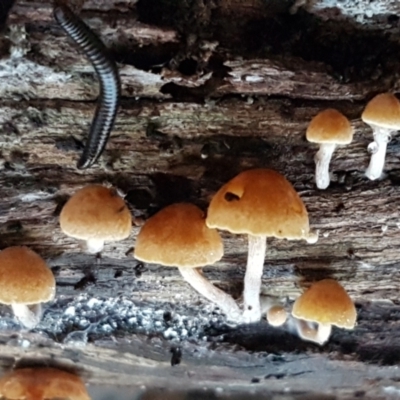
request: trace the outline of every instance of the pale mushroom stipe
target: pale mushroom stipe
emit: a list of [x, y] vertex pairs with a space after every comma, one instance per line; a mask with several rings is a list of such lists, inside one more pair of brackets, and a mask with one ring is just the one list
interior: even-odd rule
[[42, 315], [42, 310], [41, 303], [50, 301], [54, 299], [56, 286], [54, 277], [52, 272], [45, 262], [38, 254], [26, 247], [21, 247], [18, 246], [6, 248], [0, 252], [0, 303], [10, 305], [17, 319], [28, 329], [33, 329], [40, 322]]
[[223, 255], [223, 243], [217, 231], [206, 226], [204, 212], [195, 205], [187, 203], [178, 203], [166, 207], [147, 220], [138, 234], [135, 247], [134, 256], [137, 260], [178, 268], [183, 278], [199, 293], [220, 308], [232, 322], [240, 322], [241, 315], [240, 310], [233, 298], [207, 280], [198, 268], [213, 264], [221, 259]]
[[362, 114], [362, 120], [372, 128], [374, 140], [368, 147], [371, 154], [370, 162], [365, 174], [371, 180], [375, 180], [380, 178], [384, 169], [387, 147], [388, 142], [391, 140], [391, 136], [395, 131], [400, 130], [400, 102], [392, 93], [383, 93], [374, 97], [366, 106]]
[[320, 189], [325, 189], [329, 186], [330, 182], [329, 168], [331, 159], [334, 151], [337, 145], [342, 145], [351, 143], [353, 136], [353, 130], [348, 119], [341, 113], [334, 109], [326, 109], [315, 116], [311, 121], [306, 132], [306, 137], [309, 142], [318, 143], [320, 147], [314, 158], [316, 166], [315, 175], [316, 186]]
[[[292, 315], [297, 319], [297, 330], [299, 335], [302, 339], [314, 342], [322, 345], [329, 339], [333, 325], [346, 329], [353, 329], [355, 325], [357, 316], [356, 310], [353, 302], [343, 287], [336, 281], [332, 279], [325, 279], [311, 285], [295, 302], [292, 311]], [[312, 327], [309, 323], [317, 324], [317, 328]]]
[[285, 238], [291, 240], [303, 239], [308, 240], [310, 235], [307, 211], [302, 201], [290, 183], [281, 175], [273, 170], [261, 169], [254, 169], [243, 172], [221, 187], [212, 199], [208, 209], [206, 222], [209, 227], [226, 230], [232, 233], [248, 235], [248, 254], [243, 293], [244, 307], [243, 317], [245, 322], [255, 322], [261, 320], [260, 295], [261, 281], [266, 250], [266, 241], [267, 237]]
[[105, 241], [117, 241], [125, 239], [129, 236], [132, 228], [132, 217], [130, 212], [124, 201], [118, 194], [116, 190], [99, 185], [89, 185], [77, 191], [68, 201], [63, 208], [60, 215], [60, 226], [62, 231], [68, 236], [86, 241], [89, 252], [94, 253], [102, 251]]

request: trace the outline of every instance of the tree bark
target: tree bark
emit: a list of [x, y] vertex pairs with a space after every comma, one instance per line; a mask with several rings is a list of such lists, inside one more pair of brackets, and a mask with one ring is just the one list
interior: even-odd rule
[[[4, 369], [12, 367], [15, 361], [57, 363], [78, 368], [90, 383], [194, 390], [205, 386], [213, 390], [237, 385], [237, 390], [254, 390], [255, 395], [268, 391], [323, 392], [344, 398], [367, 392], [373, 398], [398, 391], [398, 373], [392, 365], [400, 361], [397, 342], [400, 331], [398, 267], [400, 244], [399, 142], [395, 135], [389, 144], [383, 178], [372, 182], [364, 176], [370, 157], [366, 147], [373, 139], [371, 129], [359, 119], [365, 104], [375, 93], [398, 90], [399, 50], [398, 4], [381, 0], [383, 12], [378, 12], [365, 0], [360, 10], [340, 1], [335, 13], [328, 1], [290, 2], [261, 1], [99, 1], [73, 2], [78, 13], [102, 39], [119, 64], [123, 95], [115, 126], [102, 158], [93, 168], [83, 171], [76, 168], [94, 111], [99, 88], [92, 67], [53, 20], [49, 1], [18, 1], [8, 18], [8, 29], [0, 41], [0, 155], [0, 246], [27, 245], [46, 258], [57, 279], [57, 300], [48, 305], [43, 321], [32, 334], [19, 329], [6, 306], [2, 323], [0, 361]], [[331, 340], [322, 348], [296, 339], [289, 323], [282, 329], [269, 328], [265, 322], [238, 327], [227, 326], [222, 315], [190, 289], [175, 269], [138, 263], [131, 254], [142, 221], [169, 203], [190, 200], [206, 210], [208, 202], [221, 185], [241, 171], [254, 167], [272, 168], [285, 175], [302, 197], [309, 213], [311, 229], [320, 232], [317, 244], [269, 239], [261, 293], [290, 303], [313, 281], [328, 277], [338, 279], [358, 305], [358, 327], [352, 332], [335, 329]], [[68, 197], [83, 185], [94, 182], [110, 183], [123, 192], [136, 222], [129, 240], [107, 244], [100, 259], [83, 252], [81, 243], [62, 234], [58, 224], [58, 213]], [[327, 107], [335, 107], [349, 118], [356, 132], [352, 144], [337, 148], [330, 163], [331, 184], [324, 192], [314, 187], [314, 156], [318, 148], [305, 140], [305, 130], [312, 117]], [[242, 291], [247, 248], [246, 237], [224, 233], [225, 257], [213, 268], [204, 269], [213, 283], [238, 299]]]

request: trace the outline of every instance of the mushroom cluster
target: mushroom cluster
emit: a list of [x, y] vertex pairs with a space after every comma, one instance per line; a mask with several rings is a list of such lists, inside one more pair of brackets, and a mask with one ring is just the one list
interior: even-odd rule
[[[318, 235], [310, 231], [308, 213], [303, 201], [288, 180], [276, 171], [260, 168], [246, 170], [223, 185], [211, 199], [207, 212], [190, 203], [172, 204], [159, 211], [145, 222], [136, 239], [134, 257], [140, 261], [178, 268], [183, 279], [195, 290], [209, 301], [219, 307], [229, 320], [235, 323], [251, 323], [259, 321], [265, 312], [270, 326], [281, 326], [289, 320], [294, 321], [300, 338], [322, 344], [328, 340], [332, 325], [351, 330], [355, 325], [356, 312], [353, 304], [340, 284], [332, 280], [324, 280], [315, 284], [294, 302], [292, 316], [288, 316], [288, 307], [278, 302], [263, 308], [260, 300], [263, 275], [268, 238], [292, 240], [304, 240], [309, 243], [316, 243]], [[93, 184], [82, 188], [75, 193], [64, 206], [60, 215], [60, 228], [67, 236], [85, 241], [89, 253], [102, 252], [105, 243], [126, 239], [130, 236], [132, 228], [132, 215], [125, 202], [116, 190], [101, 185]], [[11, 247], [0, 251], [0, 302], [11, 306], [16, 317], [25, 328], [34, 329], [40, 321], [42, 316], [42, 303], [53, 301], [55, 294], [55, 279], [50, 269], [38, 254], [25, 247]], [[318, 189], [325, 189], [330, 185], [329, 165], [336, 146], [351, 143], [354, 131], [348, 119], [336, 109], [328, 109], [319, 113], [311, 120], [306, 133], [308, 141], [319, 144], [320, 148], [315, 157], [315, 180]], [[380, 178], [384, 167], [386, 148], [392, 133], [400, 129], [400, 103], [393, 94], [383, 92], [368, 102], [361, 119], [373, 129], [372, 155], [366, 174], [371, 180]], [[223, 242], [217, 229], [235, 234], [247, 235], [248, 249], [242, 303], [208, 280], [202, 271], [202, 267], [218, 264], [224, 254]], [[332, 311], [333, 304], [338, 308]]]
[[[374, 141], [369, 144], [368, 150], [371, 154], [370, 163], [364, 175], [371, 180], [375, 180], [381, 177], [384, 169], [387, 146], [391, 139], [392, 134], [400, 129], [400, 102], [392, 93], [382, 93], [374, 97], [366, 106], [361, 116], [362, 121], [369, 125], [372, 128]], [[315, 175], [316, 186], [320, 189], [326, 189], [330, 183], [329, 165], [335, 148], [339, 145], [346, 145], [352, 142], [354, 130], [351, 126], [350, 122], [342, 113], [335, 109], [327, 109], [320, 112], [312, 119], [307, 128], [306, 133], [306, 137], [309, 142], [319, 144], [320, 147], [314, 158], [316, 166]]]
[[[146, 220], [136, 238], [134, 257], [140, 261], [172, 267], [177, 267], [184, 280], [201, 295], [220, 308], [229, 320], [236, 324], [258, 322], [264, 312], [270, 325], [277, 327], [284, 325], [288, 318], [287, 308], [276, 301], [262, 304], [260, 300], [267, 238], [302, 240], [314, 244], [318, 237], [310, 231], [308, 214], [304, 204], [292, 185], [278, 172], [267, 169], [250, 169], [239, 174], [220, 188], [212, 198], [206, 213], [192, 203], [179, 203], [168, 206]], [[124, 200], [116, 190], [99, 185], [89, 185], [77, 191], [65, 204], [60, 214], [60, 228], [66, 235], [86, 242], [88, 253], [101, 252], [105, 241], [123, 240], [129, 236], [132, 229], [132, 216]], [[32, 329], [40, 322], [42, 314], [41, 303], [51, 301], [55, 294], [55, 282], [53, 274], [39, 255], [25, 247], [10, 247], [0, 252], [0, 284], [3, 289], [0, 295], [0, 301], [11, 306], [16, 317], [26, 328]], [[234, 234], [245, 234], [248, 238], [248, 253], [246, 270], [244, 278], [243, 307], [230, 295], [210, 282], [201, 270], [202, 267], [216, 264], [224, 255], [223, 242], [217, 229], [226, 230]], [[328, 339], [332, 323], [341, 327], [351, 328], [342, 322], [334, 320], [328, 322], [306, 314], [303, 304], [312, 304], [314, 300], [307, 300], [320, 286], [316, 285], [295, 302], [292, 314], [296, 319], [298, 333], [303, 339], [322, 344]], [[328, 295], [327, 286], [336, 287], [329, 280], [320, 292], [325, 293], [324, 303], [320, 298], [316, 303], [323, 309], [324, 305], [337, 299], [340, 291], [337, 287], [332, 300]], [[309, 323], [320, 324], [317, 328], [310, 327]], [[355, 311], [352, 322], [354, 327]]]

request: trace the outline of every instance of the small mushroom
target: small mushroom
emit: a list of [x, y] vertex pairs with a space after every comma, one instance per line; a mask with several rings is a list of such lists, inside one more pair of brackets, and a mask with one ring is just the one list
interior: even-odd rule
[[309, 223], [307, 211], [302, 201], [290, 183], [281, 175], [273, 170], [261, 169], [253, 169], [241, 173], [219, 189], [209, 205], [206, 222], [208, 227], [226, 230], [232, 233], [248, 235], [248, 254], [243, 293], [244, 307], [244, 322], [255, 322], [261, 320], [260, 295], [261, 281], [266, 250], [266, 237], [293, 239], [309, 239]]
[[371, 127], [373, 131], [374, 141], [368, 147], [372, 154], [371, 155], [370, 163], [366, 171], [366, 176], [371, 180], [379, 179], [382, 174], [385, 162], [387, 143], [390, 141], [392, 133], [400, 129], [400, 103], [396, 97], [390, 93], [384, 93], [376, 96], [368, 103], [361, 116], [362, 120]]
[[124, 201], [117, 193], [114, 189], [107, 188], [100, 185], [89, 185], [77, 191], [68, 201], [63, 208], [60, 215], [60, 226], [62, 231], [68, 236], [86, 241], [89, 252], [94, 253], [102, 251], [105, 241], [117, 241], [122, 240], [128, 237], [132, 228], [132, 216]]
[[52, 368], [21, 368], [13, 371], [7, 374], [0, 379], [0, 397], [10, 400], [18, 400], [22, 399], [29, 400], [58, 399], [81, 400], [91, 400], [83, 382], [79, 377], [70, 373]]
[[351, 143], [353, 136], [353, 130], [348, 119], [341, 113], [334, 109], [326, 109], [315, 116], [311, 121], [306, 132], [306, 137], [309, 142], [318, 143], [320, 147], [314, 158], [316, 166], [315, 177], [316, 184], [319, 189], [325, 189], [330, 185], [329, 167], [332, 155], [337, 145], [342, 145]]
[[[325, 279], [311, 285], [311, 287], [296, 300], [293, 306], [292, 315], [299, 320], [297, 324], [298, 335], [305, 340], [312, 341], [321, 345], [325, 343], [330, 337], [332, 325], [347, 329], [353, 329], [355, 325], [357, 316], [355, 306], [345, 290], [338, 282], [332, 279]], [[310, 326], [309, 322], [314, 323], [318, 325], [317, 329]]]
[[267, 310], [266, 314], [266, 318], [269, 324], [274, 327], [278, 327], [283, 325], [286, 322], [288, 315], [285, 309], [282, 305], [274, 305]]
[[55, 279], [50, 269], [41, 257], [36, 253], [26, 247], [20, 247], [16, 246], [7, 248], [0, 252], [0, 303], [10, 305], [17, 319], [28, 329], [33, 329], [40, 322], [42, 315], [42, 310], [41, 303], [53, 300], [55, 293]]
[[231, 321], [238, 322], [240, 318], [240, 309], [232, 297], [216, 287], [206, 279], [198, 268], [204, 266], [213, 264], [223, 257], [223, 246], [222, 241], [217, 231], [206, 226], [204, 213], [196, 205], [185, 203], [178, 203], [166, 207], [147, 220], [138, 234], [134, 253], [134, 257], [141, 261], [160, 264], [160, 265], [177, 267], [183, 277], [193, 288], [210, 301], [219, 306]]

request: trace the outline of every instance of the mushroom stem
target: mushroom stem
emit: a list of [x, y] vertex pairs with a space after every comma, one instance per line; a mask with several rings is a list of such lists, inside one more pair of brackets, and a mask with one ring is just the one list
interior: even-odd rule
[[304, 340], [311, 341], [320, 345], [322, 345], [330, 338], [331, 330], [332, 326], [329, 324], [325, 324], [319, 323], [316, 329], [310, 326], [308, 322], [300, 319], [296, 320], [296, 326], [299, 337]]
[[19, 321], [24, 326], [29, 329], [33, 329], [38, 325], [41, 320], [43, 314], [42, 309], [41, 303], [31, 305], [21, 304], [14, 304], [11, 304], [11, 307], [15, 316]]
[[236, 322], [241, 322], [241, 313], [239, 307], [231, 296], [215, 286], [203, 276], [200, 270], [196, 268], [178, 267], [179, 270], [183, 278], [199, 293], [210, 301], [218, 306], [225, 313], [229, 320]]
[[387, 144], [390, 140], [392, 130], [390, 130], [375, 126], [371, 126], [373, 130], [374, 140], [369, 146], [376, 146], [376, 150], [372, 152], [369, 165], [365, 173], [365, 175], [371, 180], [379, 179], [382, 174], [384, 168], [387, 146]]
[[88, 253], [89, 252], [92, 253], [98, 253], [102, 251], [104, 246], [104, 240], [98, 239], [89, 239], [86, 241]]
[[332, 155], [336, 147], [336, 143], [321, 143], [319, 150], [315, 155], [314, 159], [316, 166], [315, 176], [316, 186], [320, 189], [325, 189], [330, 185], [329, 167]]
[[266, 236], [257, 236], [248, 234], [248, 254], [246, 270], [244, 281], [244, 290], [243, 294], [244, 306], [243, 318], [245, 323], [258, 322], [261, 318], [260, 295], [261, 281], [266, 251]]

